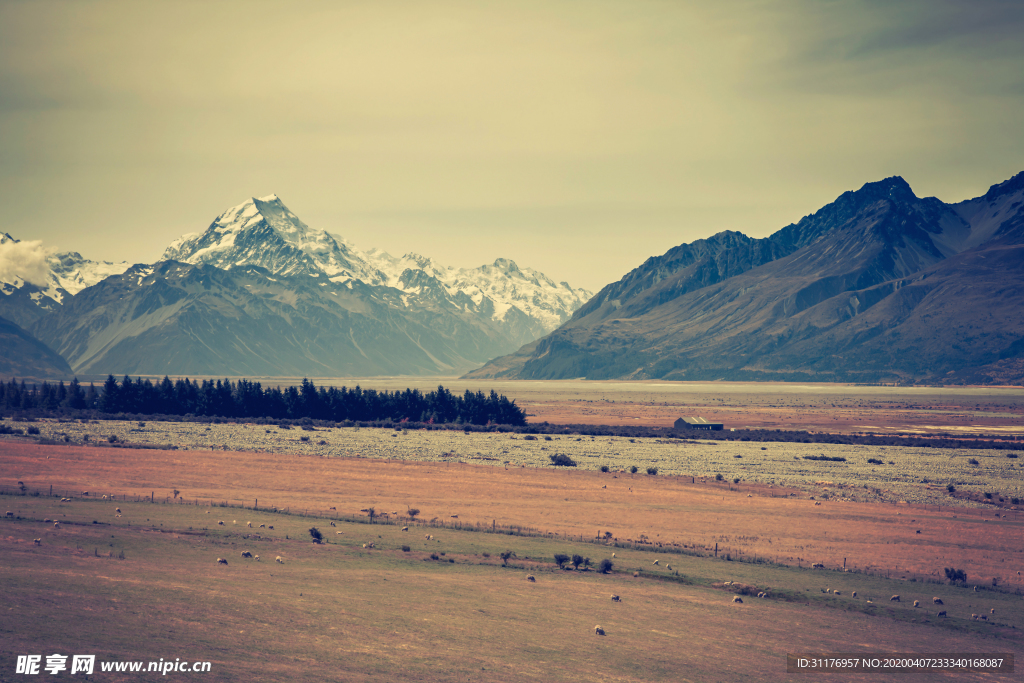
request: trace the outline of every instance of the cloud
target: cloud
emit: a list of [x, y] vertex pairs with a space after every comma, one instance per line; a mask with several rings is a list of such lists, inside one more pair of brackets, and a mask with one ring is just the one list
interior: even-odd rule
[[0, 282], [11, 281], [18, 278], [42, 287], [47, 286], [50, 272], [50, 267], [47, 261], [47, 257], [53, 249], [43, 247], [42, 242], [38, 240], [24, 241], [11, 241], [0, 242]]

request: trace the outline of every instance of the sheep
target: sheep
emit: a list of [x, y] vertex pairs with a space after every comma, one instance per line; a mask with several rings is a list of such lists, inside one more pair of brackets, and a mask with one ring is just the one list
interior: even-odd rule
[[937, 614], [938, 617], [946, 617], [947, 615], [947, 613], [944, 609], [943, 611], [939, 611]]
[[673, 569], [671, 565], [666, 565], [667, 570], [672, 571]]
[[254, 560], [258, 562], [260, 561], [260, 557], [259, 555], [255, 555], [254, 558]]
[[54, 528], [60, 529], [60, 523], [59, 521], [55, 521], [53, 524]]
[[264, 524], [260, 524], [258, 528], [264, 528], [267, 526]]
[[35, 545], [41, 545], [42, 540], [40, 539], [42, 538], [34, 538], [33, 541]]
[[978, 616], [979, 621], [980, 620], [983, 620], [987, 621], [989, 616], [982, 614]]
[[251, 552], [246, 550], [241, 552], [241, 557], [246, 558], [250, 558], [250, 560], [253, 556]]
[[914, 600], [913, 604], [913, 608], [914, 606], [916, 608], [920, 606], [920, 602], [918, 600]]
[[620, 602], [621, 600], [621, 598], [617, 595], [613, 594], [612, 596], [611, 594], [611, 600], [616, 602]]
[[857, 596], [857, 591], [854, 591], [851, 593], [851, 597], [856, 598]]
[[218, 525], [223, 525], [221, 526], [225, 525], [225, 523], [224, 521], [218, 521]]
[[431, 539], [431, 535], [427, 534], [426, 536], [425, 534], [425, 539], [429, 540]]
[[994, 614], [995, 613], [995, 609], [993, 608], [991, 609], [990, 610], [990, 614]]
[[743, 603], [743, 601], [741, 597], [739, 596], [734, 596], [732, 601], [735, 603]]
[[900, 596], [898, 595], [893, 595], [890, 599], [890, 601], [900, 602]]
[[336, 527], [336, 526], [335, 522], [331, 521], [333, 522], [330, 522], [330, 526], [335, 527]]
[[535, 582], [536, 580], [534, 575], [527, 575], [526, 578], [527, 581], [531, 582]]
[[819, 501], [815, 501], [814, 505], [816, 506], [820, 506], [822, 504]]
[[336, 535], [341, 535], [345, 532], [339, 531], [338, 532], [337, 530]]
[[403, 526], [401, 530], [401, 531], [406, 532], [408, 531], [408, 526]]
[[841, 591], [837, 590], [835, 592], [834, 590], [834, 595], [839, 596], [841, 596]]
[[9, 518], [13, 518], [14, 517], [14, 513], [11, 511], [7, 511], [5, 515], [5, 517]]
[[866, 600], [866, 604], [873, 604], [873, 601], [871, 600]]
[[250, 520], [248, 523], [247, 521], [247, 528], [252, 528], [252, 524]]
[[978, 586], [974, 586], [973, 589], [974, 592], [979, 592], [979, 588]]
[[458, 519], [458, 515], [451, 515], [451, 518], [456, 519]]
[[933, 597], [933, 604], [939, 605], [943, 605], [944, 603], [942, 599], [938, 597]]
[[275, 559], [276, 562], [279, 563], [283, 564], [284, 562], [283, 558], [281, 556], [277, 556]]
[[217, 558], [217, 563], [227, 565], [228, 563], [228, 561], [224, 558]]
[[268, 528], [269, 530], [273, 530], [274, 528], [274, 526], [273, 525], [269, 525]]
[[[616, 557], [616, 554], [614, 553], [612, 553], [611, 557], [614, 558]], [[1019, 572], [1018, 573], [1019, 575]]]
[[659, 560], [655, 560], [652, 564], [656, 566], [659, 565]]
[[103, 495], [102, 498], [103, 501], [108, 500], [108, 495]]
[[823, 563], [813, 563], [812, 565], [812, 569], [824, 569], [825, 567]]
[[599, 625], [595, 626], [595, 634], [600, 636], [604, 636], [605, 632], [603, 628]]
[[639, 571], [635, 571], [633, 574], [634, 579], [635, 578], [637, 578], [640, 576], [640, 572]]
[[118, 507], [114, 509], [116, 513], [120, 513], [123, 511]]

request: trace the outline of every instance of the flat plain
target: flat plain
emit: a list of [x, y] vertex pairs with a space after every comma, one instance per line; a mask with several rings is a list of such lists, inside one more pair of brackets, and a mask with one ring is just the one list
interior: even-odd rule
[[[785, 674], [787, 652], [1021, 653], [1024, 622], [1024, 520], [1009, 502], [1020, 482], [1017, 460], [1000, 451], [827, 446], [847, 461], [804, 460], [823, 452], [821, 444], [686, 441], [557, 435], [526, 440], [524, 435], [350, 428], [280, 429], [276, 425], [39, 421], [40, 437], [63, 442], [48, 446], [23, 437], [0, 437], [0, 502], [11, 515], [0, 521], [0, 561], [6, 603], [0, 613], [0, 680], [11, 678], [15, 656], [67, 651], [120, 660], [190, 659], [213, 662], [215, 680], [672, 680], [776, 680]], [[557, 570], [556, 552], [614, 562], [613, 572]], [[997, 494], [988, 505], [953, 497], [945, 482]], [[825, 680], [903, 680], [903, 674], [823, 674]], [[547, 457], [557, 451], [579, 460], [576, 468], [552, 468]], [[957, 672], [930, 676], [952, 680], [992, 680], [992, 674]], [[141, 445], [173, 444], [177, 450], [110, 447], [108, 438]], [[949, 585], [945, 567], [967, 571], [966, 584]], [[144, 675], [96, 674], [95, 680], [148, 680]], [[310, 543], [312, 525], [323, 531], [327, 544]], [[204, 675], [173, 673], [171, 679], [200, 680]]]

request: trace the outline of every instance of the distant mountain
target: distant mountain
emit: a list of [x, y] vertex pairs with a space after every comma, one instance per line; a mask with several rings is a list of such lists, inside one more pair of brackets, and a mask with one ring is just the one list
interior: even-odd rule
[[926, 381], [1023, 382], [1024, 374], [1024, 173], [993, 187], [982, 197], [950, 205], [933, 198], [918, 198], [902, 178], [893, 177], [845, 194], [815, 213], [761, 240], [729, 232], [675, 248], [649, 261], [601, 291], [557, 331], [471, 373], [469, 377], [558, 378], [629, 378], [836, 381]]
[[[489, 319], [468, 296], [447, 297], [429, 282], [421, 283], [422, 292], [412, 294], [387, 287], [373, 287], [357, 279], [340, 282], [305, 274], [281, 275], [256, 266], [239, 266], [227, 271], [213, 266], [164, 261], [151, 266], [137, 266], [80, 292], [58, 311], [40, 320], [32, 330], [64, 355], [77, 373], [226, 375], [231, 376], [295, 376], [438, 375], [464, 371], [485, 361], [496, 349], [513, 350], [518, 346], [488, 323]], [[515, 316], [505, 316], [510, 328]]]
[[[45, 275], [45, 286], [25, 281], [25, 273], [0, 279], [0, 314], [23, 327], [29, 327], [45, 315], [59, 309], [69, 297], [109, 276], [123, 273], [131, 265], [126, 262], [117, 263], [92, 261], [84, 258], [77, 252], [64, 252], [45, 256], [50, 271]], [[0, 246], [7, 244], [17, 244], [21, 242], [6, 233], [0, 233]]]
[[51, 349], [19, 326], [5, 318], [0, 318], [0, 377], [9, 379], [14, 377], [31, 379], [68, 378], [72, 376], [72, 370], [66, 361]]

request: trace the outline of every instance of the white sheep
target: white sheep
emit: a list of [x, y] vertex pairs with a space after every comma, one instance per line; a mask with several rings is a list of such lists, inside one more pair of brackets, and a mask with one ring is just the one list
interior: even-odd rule
[[227, 565], [228, 563], [228, 561], [224, 558], [217, 558], [217, 563]]
[[913, 608], [914, 606], [916, 608], [920, 606], [920, 602], [918, 600], [914, 600], [913, 604]]
[[605, 632], [603, 628], [599, 625], [595, 626], [595, 634], [600, 636], [604, 636]]
[[621, 601], [620, 596], [614, 594], [612, 595], [611, 596], [611, 600], [616, 602], [620, 602]]
[[655, 560], [653, 563], [653, 565], [659, 565], [659, 560]]
[[266, 526], [265, 524], [261, 524], [260, 523], [259, 528], [265, 528]]
[[120, 513], [122, 512], [120, 508], [118, 507], [114, 509], [116, 513]]
[[667, 570], [672, 571], [673, 569], [671, 565], [666, 565]]
[[402, 527], [401, 531], [406, 532], [408, 531], [408, 526], [403, 526], [405, 527]]
[[739, 596], [734, 596], [732, 601], [735, 603], [743, 603], [743, 601], [741, 597]]
[[944, 603], [942, 599], [938, 597], [933, 597], [933, 604], [939, 605], [943, 605]]
[[853, 591], [851, 594], [852, 597], [855, 598], [857, 597], [857, 591]]
[[614, 553], [612, 553], [611, 557], [614, 558], [616, 557], [616, 554]]
[[283, 558], [281, 556], [277, 556], [275, 559], [276, 562], [279, 563], [283, 564], [284, 562]]
[[252, 558], [253, 556], [251, 552], [246, 550], [241, 552], [241, 557], [246, 558]]
[[837, 596], [841, 596], [841, 591], [837, 590], [835, 590], [833, 594]]
[[41, 538], [34, 538], [33, 541], [35, 545], [41, 545]]
[[531, 582], [535, 582], [536, 580], [534, 575], [527, 575], [526, 578], [527, 581]]
[[258, 562], [260, 561], [260, 557], [259, 555], [255, 555], [254, 558], [254, 560]]
[[900, 602], [900, 596], [898, 595], [893, 595], [890, 599], [890, 601]]
[[946, 617], [947, 615], [946, 611], [944, 610], [937, 613], [938, 618], [939, 617]]
[[247, 521], [247, 526], [248, 528], [252, 528], [252, 524], [250, 520], [248, 523]]

